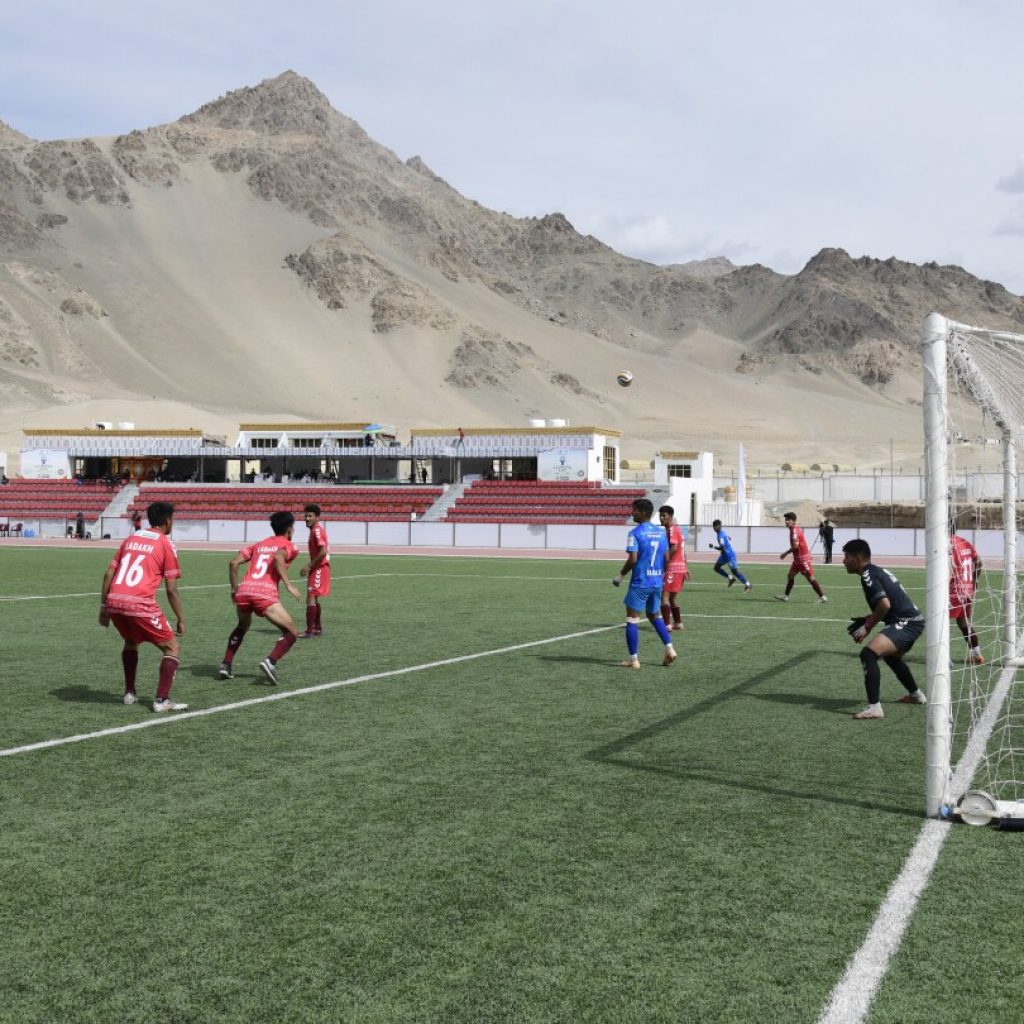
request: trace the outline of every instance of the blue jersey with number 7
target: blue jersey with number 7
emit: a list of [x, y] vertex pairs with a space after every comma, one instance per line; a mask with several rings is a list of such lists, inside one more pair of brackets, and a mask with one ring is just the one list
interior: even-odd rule
[[664, 569], [668, 548], [667, 532], [663, 527], [652, 522], [638, 524], [629, 534], [626, 549], [627, 553], [637, 552], [637, 560], [632, 570], [631, 586], [642, 588], [662, 588]]

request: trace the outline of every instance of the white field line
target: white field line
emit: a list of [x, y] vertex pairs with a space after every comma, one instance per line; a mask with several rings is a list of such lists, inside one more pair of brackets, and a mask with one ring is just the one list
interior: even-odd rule
[[481, 652], [416, 665], [292, 690], [277, 692], [264, 696], [203, 709], [158, 715], [138, 723], [33, 743], [0, 751], [0, 757], [7, 757], [121, 734], [264, 704], [372, 681], [390, 678], [514, 652], [592, 635], [620, 628], [620, 623]]
[[[899, 875], [893, 883], [862, 945], [849, 962], [845, 973], [831, 993], [817, 1024], [860, 1024], [865, 1018], [910, 920], [952, 826], [946, 821], [927, 820]], [[1013, 680], [1015, 669], [1011, 666], [1004, 669], [985, 710], [970, 735], [963, 755], [954, 772], [951, 787], [953, 792], [962, 792], [967, 789], [977, 769]]]

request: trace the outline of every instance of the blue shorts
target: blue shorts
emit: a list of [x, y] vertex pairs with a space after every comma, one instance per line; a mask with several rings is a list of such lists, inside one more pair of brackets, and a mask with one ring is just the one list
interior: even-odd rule
[[735, 555], [729, 556], [722, 554], [718, 559], [715, 566], [716, 570], [720, 569], [727, 564], [734, 573], [738, 570], [737, 562]]
[[655, 613], [660, 615], [662, 587], [642, 587], [631, 585], [627, 592], [624, 603], [629, 611], [643, 611], [650, 614]]

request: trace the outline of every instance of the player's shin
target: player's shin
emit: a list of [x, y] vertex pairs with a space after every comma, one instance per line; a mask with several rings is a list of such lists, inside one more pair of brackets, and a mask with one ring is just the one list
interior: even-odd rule
[[869, 648], [863, 648], [860, 653], [860, 659], [862, 663], [867, 700], [870, 705], [878, 704], [880, 700], [880, 670], [878, 664], [878, 655]]
[[137, 669], [139, 658], [139, 654], [138, 650], [122, 650], [122, 661], [125, 683], [125, 692], [134, 693], [136, 689], [136, 683]]
[[625, 624], [625, 633], [628, 653], [634, 657], [638, 655], [639, 639], [639, 619], [632, 617], [628, 617]]
[[296, 634], [290, 631], [286, 631], [279, 639], [275, 645], [269, 656], [272, 663], [276, 664], [291, 648], [295, 643], [297, 638]]
[[916, 682], [908, 665], [899, 657], [890, 655], [885, 657], [884, 661], [893, 672], [900, 683], [907, 691], [912, 693], [918, 689]]
[[163, 700], [168, 698], [173, 684], [176, 672], [179, 666], [179, 659], [170, 655], [165, 655], [161, 661], [159, 668], [159, 678], [156, 696], [156, 700]]
[[662, 642], [666, 645], [671, 645], [672, 642], [670, 634], [666, 626], [664, 620], [660, 617], [652, 619], [652, 623]]
[[242, 643], [247, 632], [237, 625], [230, 635], [227, 648], [222, 661], [229, 666], [232, 664], [235, 654]]

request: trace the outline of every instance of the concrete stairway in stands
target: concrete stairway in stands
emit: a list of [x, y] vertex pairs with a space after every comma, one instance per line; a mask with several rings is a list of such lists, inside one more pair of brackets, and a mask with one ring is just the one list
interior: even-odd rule
[[420, 521], [443, 521], [446, 516], [448, 509], [452, 507], [457, 499], [463, 495], [470, 484], [459, 482], [450, 485], [440, 498], [436, 500], [422, 517]]

